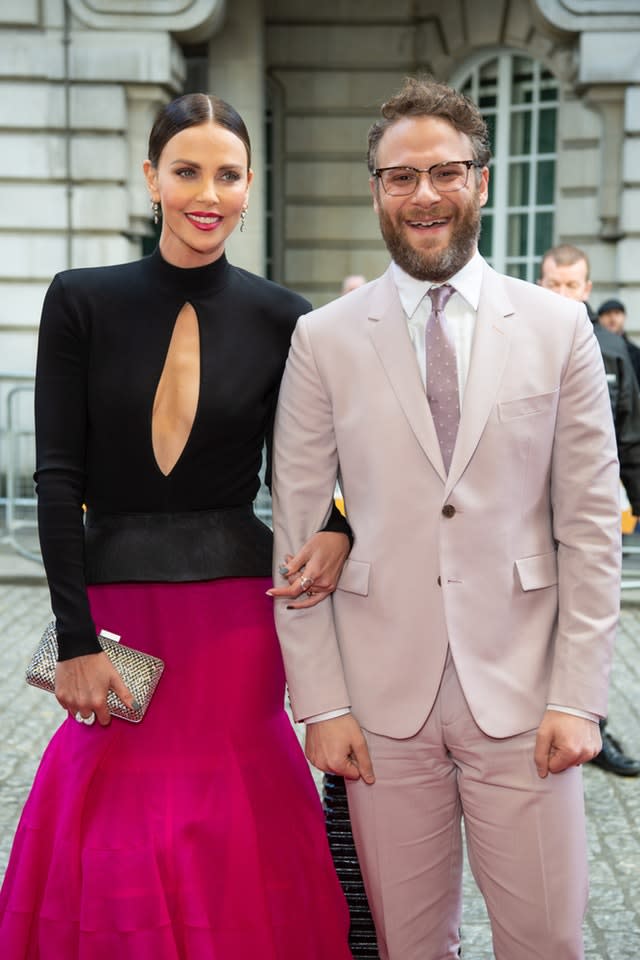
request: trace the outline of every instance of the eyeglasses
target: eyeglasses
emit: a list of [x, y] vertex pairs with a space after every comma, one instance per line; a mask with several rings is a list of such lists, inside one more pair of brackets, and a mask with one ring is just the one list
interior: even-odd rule
[[427, 175], [434, 190], [439, 193], [455, 192], [464, 188], [467, 184], [469, 171], [472, 167], [481, 168], [483, 164], [472, 160], [437, 163], [426, 169], [421, 169], [408, 166], [398, 166], [376, 169], [373, 174], [382, 184], [384, 191], [390, 196], [409, 196], [417, 189], [421, 174]]

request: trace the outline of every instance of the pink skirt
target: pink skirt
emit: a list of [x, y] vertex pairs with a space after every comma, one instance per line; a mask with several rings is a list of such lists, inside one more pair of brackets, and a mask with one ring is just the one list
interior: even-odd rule
[[166, 667], [145, 719], [138, 725], [115, 719], [108, 728], [88, 727], [66, 718], [47, 748], [19, 824], [0, 899], [0, 957], [9, 960], [349, 960], [347, 908], [332, 865], [318, 794], [284, 708], [284, 674], [267, 590], [267, 579], [233, 579], [185, 584], [116, 584], [89, 588], [95, 626], [121, 634], [124, 643], [163, 657]]

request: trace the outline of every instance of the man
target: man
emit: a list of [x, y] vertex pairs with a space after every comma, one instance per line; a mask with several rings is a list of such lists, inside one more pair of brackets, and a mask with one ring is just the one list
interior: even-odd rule
[[[476, 252], [481, 208], [487, 201], [489, 148], [486, 127], [475, 105], [445, 85], [412, 79], [387, 103], [369, 135], [369, 165], [374, 206], [393, 262], [382, 277], [298, 320], [281, 389], [275, 436], [274, 517], [277, 557], [286, 556], [323, 517], [338, 474], [355, 543], [332, 598], [305, 611], [275, 604], [294, 716], [307, 721], [307, 755], [315, 766], [347, 777], [350, 813], [383, 960], [441, 960], [458, 956], [462, 870], [461, 816], [473, 869], [488, 906], [497, 960], [576, 960], [583, 957], [581, 929], [588, 877], [580, 765], [601, 749], [597, 718], [606, 714], [606, 686], [619, 601], [618, 465], [602, 361], [584, 308], [529, 284], [494, 273]], [[314, 592], [309, 577], [299, 587]]]
[[[621, 339], [600, 324], [589, 307], [588, 300], [592, 287], [589, 264], [586, 254], [575, 246], [564, 244], [548, 250], [543, 256], [539, 283], [546, 288], [584, 304], [594, 325], [594, 331], [600, 347], [606, 372], [614, 421], [621, 476], [634, 516], [640, 516], [640, 394], [627, 349]], [[620, 776], [640, 776], [640, 761], [625, 755], [621, 742], [606, 729], [606, 719], [601, 719], [602, 749], [591, 762], [605, 770]]]
[[611, 299], [604, 302], [598, 309], [597, 319], [600, 325], [614, 334], [622, 337], [627, 349], [638, 383], [640, 384], [640, 348], [630, 339], [625, 331], [626, 317], [626, 310], [624, 304], [616, 299]]
[[626, 320], [626, 309], [623, 303], [616, 299], [610, 299], [603, 302], [597, 310], [597, 319], [600, 324], [614, 334], [622, 336], [624, 332]]

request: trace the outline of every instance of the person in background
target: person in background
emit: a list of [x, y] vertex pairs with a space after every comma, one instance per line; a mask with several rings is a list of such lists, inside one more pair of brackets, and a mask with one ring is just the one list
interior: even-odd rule
[[344, 295], [357, 288], [363, 285], [367, 282], [365, 276], [361, 274], [352, 274], [344, 277], [341, 287], [341, 295]]
[[[271, 425], [292, 330], [309, 303], [291, 291], [231, 265], [225, 257], [225, 241], [245, 218], [252, 179], [249, 138], [243, 120], [228, 103], [206, 94], [188, 94], [162, 108], [152, 129], [144, 168], [150, 199], [162, 226], [158, 249], [143, 260], [115, 266], [67, 271], [56, 276], [46, 295], [41, 322], [36, 379], [36, 428], [39, 531], [59, 641], [55, 693], [68, 715], [47, 749], [19, 824], [0, 899], [0, 955], [3, 960], [206, 960], [349, 960], [348, 911], [331, 861], [319, 797], [284, 706], [284, 672], [266, 589], [271, 583], [272, 535], [253, 513], [264, 440], [271, 451]], [[130, 706], [132, 697], [100, 646], [95, 634], [103, 627], [122, 635], [123, 642], [164, 659], [165, 671], [142, 723], [111, 720], [106, 698], [110, 688]], [[300, 551], [313, 591], [297, 590], [308, 606], [327, 598], [349, 548], [349, 529], [328, 498], [327, 520]]]
[[392, 262], [382, 277], [298, 319], [281, 387], [274, 434], [273, 512], [276, 558], [323, 524], [338, 475], [355, 543], [329, 602], [291, 612], [285, 598], [275, 605], [294, 718], [306, 721], [306, 755], [319, 769], [344, 775], [357, 850], [376, 927], [381, 960], [448, 960], [458, 955], [463, 859], [462, 818], [471, 865], [489, 911], [496, 960], [583, 960], [582, 924], [587, 898], [587, 851], [581, 764], [600, 751], [599, 717], [606, 714], [608, 673], [619, 608], [619, 471], [605, 375], [585, 307], [491, 269], [478, 252], [481, 210], [488, 199], [490, 146], [480, 109], [455, 89], [428, 79], [410, 78], [385, 105], [369, 133], [368, 160], [373, 203]]
[[[542, 257], [539, 285], [570, 299], [584, 303], [594, 327], [594, 332], [599, 344], [606, 372], [613, 415], [620, 466], [620, 475], [634, 516], [640, 516], [640, 393], [628, 352], [622, 340], [599, 323], [588, 302], [592, 287], [589, 261], [584, 251], [572, 245], [565, 244], [549, 249]], [[640, 761], [626, 755], [620, 741], [609, 732], [606, 719], [600, 721], [603, 748], [591, 762], [605, 770], [620, 776], [640, 776]]]
[[597, 312], [598, 323], [612, 333], [621, 336], [625, 343], [638, 382], [640, 385], [640, 348], [630, 339], [625, 330], [626, 318], [626, 310], [624, 304], [616, 299], [611, 299], [602, 303]]

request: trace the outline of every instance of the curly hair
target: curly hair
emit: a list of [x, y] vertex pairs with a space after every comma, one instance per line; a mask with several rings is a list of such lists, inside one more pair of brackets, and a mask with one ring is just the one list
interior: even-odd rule
[[466, 96], [448, 85], [438, 82], [427, 76], [406, 77], [401, 89], [381, 106], [381, 118], [374, 123], [369, 130], [367, 160], [370, 173], [373, 174], [376, 168], [376, 155], [381, 138], [388, 128], [403, 117], [436, 117], [446, 120], [458, 131], [467, 135], [471, 142], [474, 160], [485, 166], [489, 161], [491, 154], [487, 125], [477, 106]]

